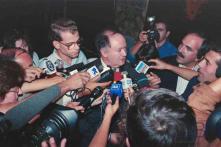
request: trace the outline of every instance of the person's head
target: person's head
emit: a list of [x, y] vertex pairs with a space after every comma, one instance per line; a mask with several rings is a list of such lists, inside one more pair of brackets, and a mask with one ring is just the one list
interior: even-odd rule
[[221, 67], [221, 47], [216, 45], [212, 45], [214, 46], [210, 46], [210, 51], [206, 53], [204, 57], [201, 60], [198, 65], [199, 65], [199, 71], [198, 80], [201, 82], [212, 82], [216, 80], [217, 78], [221, 76], [221, 75], [217, 75], [217, 69]]
[[158, 43], [164, 43], [168, 38], [171, 32], [170, 33], [169, 25], [165, 20], [161, 19], [157, 19], [155, 25], [156, 28], [160, 36], [159, 37]]
[[17, 48], [9, 48], [7, 49], [3, 49], [1, 53], [3, 55], [8, 57], [9, 58], [10, 58], [18, 63], [25, 69], [31, 66], [32, 66], [32, 59], [31, 57], [26, 50]]
[[0, 104], [7, 103], [16, 102], [19, 94], [21, 94], [21, 90], [20, 88], [23, 83], [25, 74], [23, 69], [19, 64], [15, 62], [10, 60], [2, 59], [4, 57], [0, 57], [0, 95]]
[[193, 147], [196, 138], [197, 130], [195, 116], [192, 109], [182, 99], [178, 94], [172, 91], [166, 89], [160, 88], [161, 89], [149, 90], [141, 91], [132, 97], [132, 103], [127, 112], [127, 119], [126, 124], [129, 143], [131, 147], [180, 147]]
[[197, 33], [188, 33], [182, 40], [178, 48], [177, 59], [176, 57], [177, 62], [184, 65], [188, 67], [193, 67], [196, 63], [198, 60], [197, 56], [199, 49], [200, 51], [202, 46], [203, 48], [205, 39], [201, 34]]
[[51, 40], [54, 47], [57, 51], [58, 55], [61, 57], [71, 58], [71, 59], [75, 58], [79, 55], [80, 49], [80, 38], [77, 25], [75, 22], [69, 19], [58, 19], [53, 23], [51, 24], [50, 37]]
[[110, 30], [106, 31], [105, 31], [97, 36], [96, 41], [96, 46], [98, 50], [100, 53], [102, 59], [105, 63], [106, 64], [112, 67], [119, 67], [125, 64], [127, 51], [126, 50], [126, 42], [124, 36], [120, 33], [115, 32]]
[[20, 48], [25, 50], [29, 53], [32, 54], [33, 51], [32, 50], [29, 38], [26, 32], [20, 30], [14, 29], [10, 31], [5, 34], [3, 38], [3, 47], [6, 48]]

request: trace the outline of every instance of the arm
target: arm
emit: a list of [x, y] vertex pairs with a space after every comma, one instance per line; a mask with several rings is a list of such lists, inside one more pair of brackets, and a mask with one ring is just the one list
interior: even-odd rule
[[139, 37], [139, 41], [137, 41], [137, 42], [131, 49], [131, 54], [134, 55], [138, 52], [140, 48], [143, 44], [145, 42], [147, 42], [147, 35], [145, 31], [141, 31], [143, 32], [140, 32]]
[[155, 65], [150, 66], [150, 68], [154, 69], [163, 70], [168, 70], [173, 72], [186, 79], [187, 80], [189, 80], [193, 78], [193, 77], [198, 75], [198, 72], [194, 71], [190, 69], [179, 67], [169, 64], [158, 59], [150, 59], [149, 62], [151, 62], [155, 64]]
[[22, 85], [21, 89], [23, 93], [33, 92], [45, 89], [51, 86], [61, 82], [65, 80], [65, 78], [58, 76], [56, 76], [51, 78], [45, 79], [38, 79], [29, 83], [27, 82], [26, 82]]
[[[12, 126], [12, 130], [16, 129], [20, 129], [23, 126], [37, 114], [43, 109], [50, 103], [57, 100], [59, 98], [65, 93], [70, 90], [81, 88], [86, 84], [90, 77], [90, 75], [86, 72], [82, 72], [84, 73], [78, 73], [73, 75], [66, 80], [60, 83], [35, 94], [30, 98], [24, 101], [22, 101], [17, 105], [6, 112], [5, 117], [10, 121]], [[23, 111], [25, 110], [31, 110], [29, 111]], [[15, 117], [15, 116], [19, 116], [20, 117]], [[4, 104], [3, 104], [1, 105], [6, 105]], [[0, 109], [1, 110], [2, 106]]]
[[109, 131], [110, 123], [111, 125], [111, 120], [114, 114], [115, 114], [119, 107], [119, 98], [117, 98], [115, 104], [113, 105], [112, 106], [111, 101], [109, 101], [106, 107], [105, 111], [104, 118], [101, 125], [97, 131], [90, 144], [89, 147], [106, 147]]

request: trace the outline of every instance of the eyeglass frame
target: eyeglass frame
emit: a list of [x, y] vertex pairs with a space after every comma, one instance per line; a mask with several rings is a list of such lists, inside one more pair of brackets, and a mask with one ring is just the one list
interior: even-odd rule
[[69, 49], [73, 44], [75, 46], [76, 45], [80, 46], [82, 41], [81, 37], [80, 39], [79, 39], [75, 42], [63, 43], [60, 41], [58, 41], [59, 43], [67, 47]]

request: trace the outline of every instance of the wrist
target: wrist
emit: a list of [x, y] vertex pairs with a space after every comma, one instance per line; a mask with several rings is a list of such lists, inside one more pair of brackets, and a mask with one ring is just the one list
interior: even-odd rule
[[173, 66], [169, 64], [166, 64], [165, 67], [166, 70], [171, 70], [172, 71], [173, 70]]

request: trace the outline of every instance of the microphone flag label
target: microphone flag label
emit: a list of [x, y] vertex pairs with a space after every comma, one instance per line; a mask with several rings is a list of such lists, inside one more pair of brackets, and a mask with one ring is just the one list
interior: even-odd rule
[[90, 74], [91, 78], [92, 78], [100, 74], [100, 73], [96, 66], [93, 66], [86, 71]]
[[140, 61], [136, 67], [135, 69], [138, 73], [142, 73], [146, 74], [147, 70], [148, 72], [149, 66], [142, 61]]

